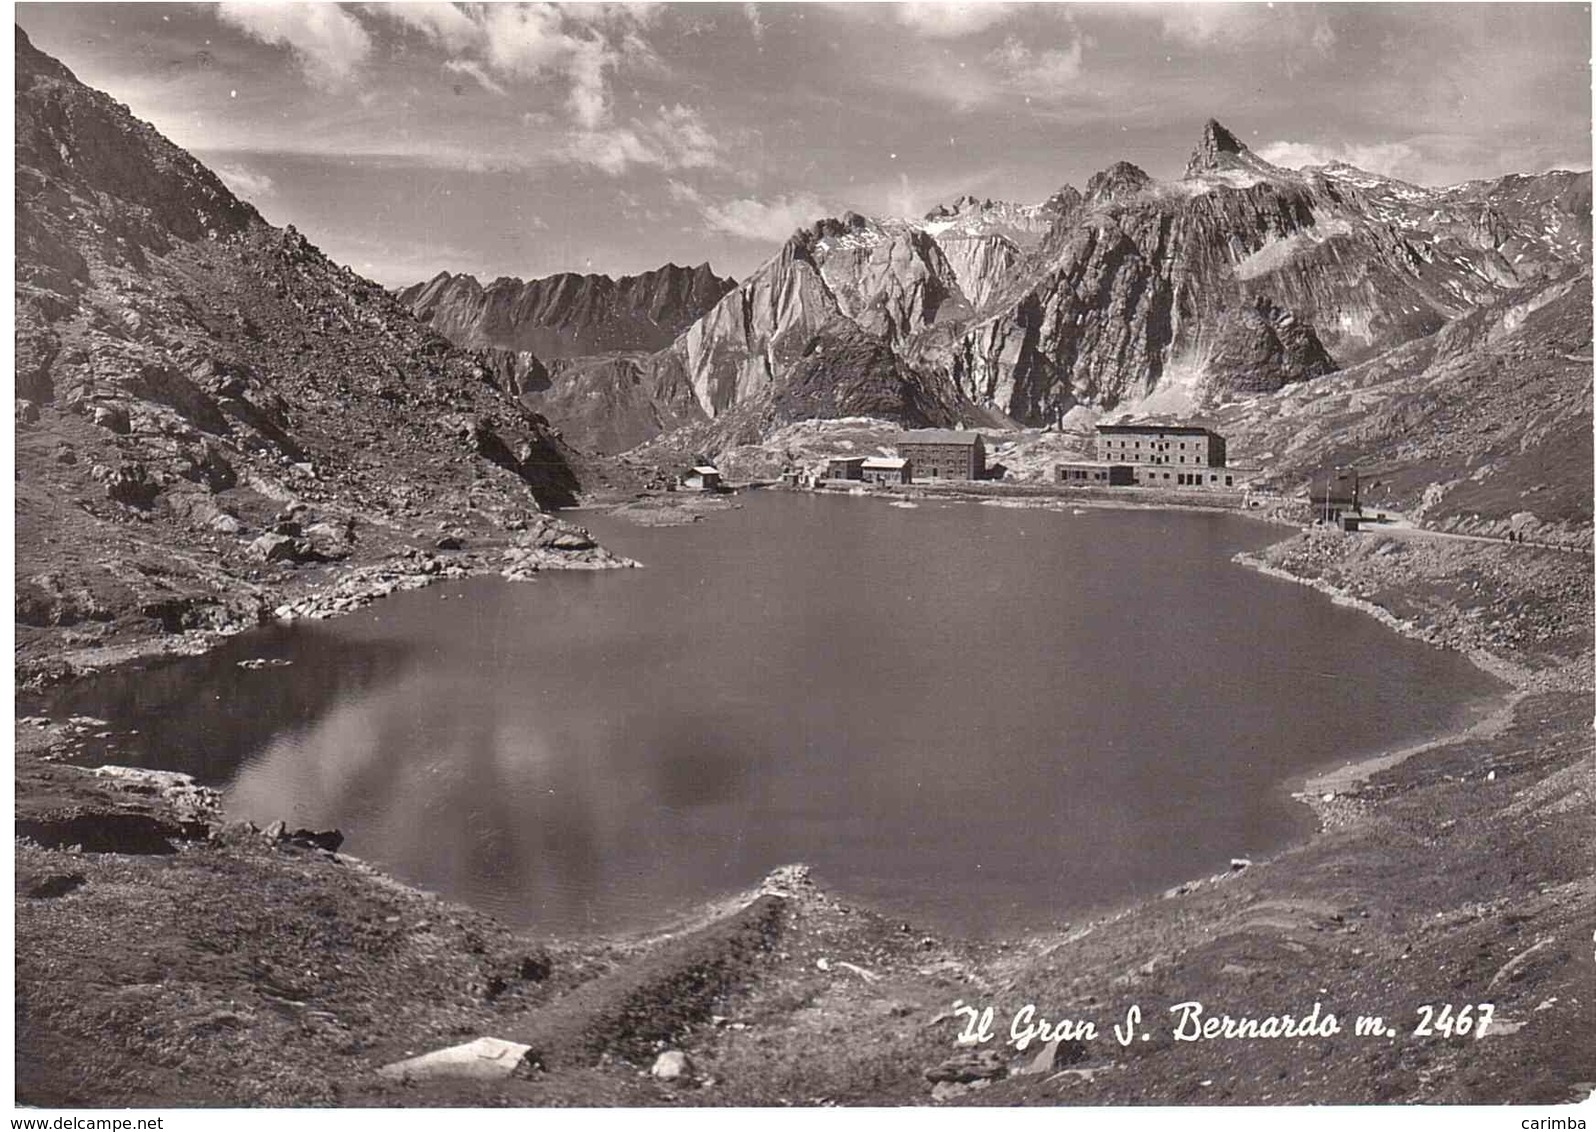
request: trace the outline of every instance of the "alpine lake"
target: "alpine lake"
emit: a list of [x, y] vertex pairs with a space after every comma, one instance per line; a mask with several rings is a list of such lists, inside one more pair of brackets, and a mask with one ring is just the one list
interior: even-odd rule
[[1503, 687], [1459, 656], [1408, 640], [1317, 592], [1232, 563], [1288, 533], [1233, 514], [1149, 510], [1041, 509], [753, 491], [736, 508], [687, 526], [645, 528], [599, 512], [568, 516], [644, 569], [548, 573], [529, 583], [480, 578], [397, 594], [345, 617], [272, 626], [237, 636], [206, 655], [106, 675], [60, 694], [51, 710], [106, 718], [115, 740], [98, 760], [184, 771], [223, 791], [229, 818], [342, 830], [345, 850], [410, 883], [551, 936], [605, 935], [661, 926], [703, 902], [753, 887], [776, 866], [803, 861], [828, 890], [933, 930], [1003, 938], [1047, 929], [1284, 848], [1313, 831], [1313, 815], [1289, 794], [1309, 773], [1459, 728], [1491, 707]]

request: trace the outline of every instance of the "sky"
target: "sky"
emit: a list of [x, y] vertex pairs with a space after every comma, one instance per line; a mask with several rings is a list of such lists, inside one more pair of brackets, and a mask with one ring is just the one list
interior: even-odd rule
[[292, 224], [335, 259], [390, 287], [448, 272], [528, 278], [564, 271], [628, 274], [675, 262], [745, 277], [798, 228], [850, 209], [876, 216], [917, 215], [964, 194], [1034, 203], [1123, 159], [1159, 178], [1178, 178], [1207, 118], [1217, 118], [1265, 159], [1293, 167], [1336, 160], [1427, 185], [1556, 168], [1591, 168], [1590, 4], [817, 4], [272, 4], [16, 4], [15, 19], [37, 45], [204, 161], [275, 225]]

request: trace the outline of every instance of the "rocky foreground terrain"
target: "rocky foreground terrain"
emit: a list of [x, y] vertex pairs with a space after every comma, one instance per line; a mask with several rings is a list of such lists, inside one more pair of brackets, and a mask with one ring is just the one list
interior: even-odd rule
[[116, 659], [130, 649], [174, 645], [174, 634], [230, 631], [258, 623], [281, 603], [326, 582], [327, 571], [384, 561], [405, 574], [438, 573], [431, 556], [486, 542], [503, 545], [544, 510], [574, 501], [582, 468], [591, 487], [605, 481], [496, 380], [492, 360], [429, 332], [381, 288], [327, 259], [302, 234], [272, 228], [194, 159], [33, 46], [16, 30], [16, 606], [19, 674], [24, 683], [50, 680]]

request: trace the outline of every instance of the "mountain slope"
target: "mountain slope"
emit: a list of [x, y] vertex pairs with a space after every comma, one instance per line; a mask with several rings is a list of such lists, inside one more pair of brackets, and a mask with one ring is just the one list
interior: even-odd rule
[[1218, 414], [1233, 451], [1246, 451], [1282, 490], [1297, 490], [1328, 466], [1358, 467], [1365, 499], [1376, 508], [1388, 508], [1440, 529], [1501, 536], [1512, 530], [1537, 540], [1589, 547], [1592, 521], [1592, 296], [1590, 272], [1569, 268], [1562, 277], [1530, 285], [1451, 323], [1435, 335], [1409, 343], [1314, 384], [1237, 402]]
[[402, 290], [395, 296], [421, 320], [459, 345], [530, 352], [543, 361], [619, 351], [653, 351], [664, 347], [715, 304], [735, 282], [717, 277], [706, 262], [693, 269], [670, 264], [651, 272], [613, 279], [606, 275], [561, 274], [527, 281], [502, 277], [483, 287], [472, 275], [441, 273], [431, 280]]
[[910, 354], [920, 367], [948, 370], [968, 395], [1030, 424], [1055, 420], [1075, 404], [1107, 408], [1145, 396], [1172, 382], [1189, 385], [1197, 398], [1268, 389], [1331, 371], [1433, 331], [1457, 316], [1590, 254], [1589, 174], [1553, 174], [1429, 191], [1342, 167], [1299, 173], [1274, 167], [1253, 155], [1224, 126], [1209, 122], [1180, 182], [1159, 185], [1133, 166], [1117, 166], [1094, 178], [1081, 209], [1068, 215], [1049, 235], [1028, 277], [1019, 279], [1001, 311], [951, 333], [930, 336]]
[[878, 220], [851, 214], [804, 229], [655, 359], [678, 374], [670, 389], [691, 388], [700, 413], [714, 418], [747, 401], [764, 399], [791, 378], [802, 346], [815, 336], [869, 334], [921, 380], [955, 416], [981, 409], [1023, 424], [1051, 424], [1077, 405], [1107, 410], [1171, 388], [1195, 405], [1311, 379], [1440, 329], [1448, 322], [1590, 256], [1590, 174], [1557, 173], [1427, 190], [1342, 166], [1293, 172], [1262, 161], [1217, 122], [1209, 122], [1179, 182], [1160, 183], [1123, 161], [1094, 176], [1083, 194], [1067, 186], [1042, 206], [962, 199], [919, 220]]
[[16, 30], [17, 616], [21, 651], [41, 654], [169, 630], [248, 623], [300, 579], [299, 563], [379, 557], [400, 547], [408, 525], [442, 521], [473, 530], [500, 530], [533, 510], [570, 501], [578, 485], [566, 451], [541, 419], [499, 388], [486, 362], [421, 326], [380, 287], [331, 262], [299, 234], [270, 227], [198, 162], [32, 45]]

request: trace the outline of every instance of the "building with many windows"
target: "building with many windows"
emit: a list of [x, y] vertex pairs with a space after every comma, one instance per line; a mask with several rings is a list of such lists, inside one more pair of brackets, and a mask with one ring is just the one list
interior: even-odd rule
[[978, 432], [946, 429], [923, 429], [901, 433], [896, 439], [898, 456], [911, 464], [913, 480], [920, 482], [931, 480], [976, 480], [984, 478], [986, 473], [984, 441]]
[[1098, 424], [1094, 461], [1065, 462], [1055, 466], [1055, 478], [1058, 483], [1092, 486], [1128, 486], [1241, 490], [1247, 486], [1247, 475], [1227, 465], [1225, 438], [1207, 427], [1195, 425], [1151, 422], [1128, 424]]

